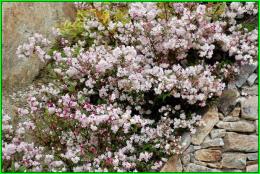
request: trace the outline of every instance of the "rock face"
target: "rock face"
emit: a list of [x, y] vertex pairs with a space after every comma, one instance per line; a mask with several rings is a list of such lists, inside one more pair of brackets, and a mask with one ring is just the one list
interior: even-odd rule
[[237, 87], [241, 87], [247, 80], [247, 79], [249, 76], [251, 74], [256, 70], [257, 66], [258, 65], [244, 65], [241, 69], [239, 75], [236, 80], [236, 82], [235, 82]]
[[258, 170], [258, 164], [254, 164], [254, 165], [247, 166], [246, 168], [246, 172], [257, 172]]
[[219, 161], [221, 158], [221, 151], [219, 150], [203, 149], [199, 150], [195, 152], [195, 157], [197, 160], [210, 162]]
[[251, 153], [247, 154], [247, 156], [248, 160], [253, 161], [258, 159], [258, 153]]
[[225, 146], [224, 145], [224, 143], [222, 138], [214, 138], [216, 139], [211, 139], [203, 142], [201, 146], [204, 148], [211, 147]]
[[226, 115], [230, 112], [231, 112], [234, 107], [235, 107], [237, 98], [239, 93], [238, 92], [237, 90], [233, 89], [228, 89], [223, 91], [219, 101], [219, 103], [218, 107], [221, 112]]
[[221, 164], [222, 162], [222, 167], [226, 168], [230, 168], [243, 169], [246, 167], [246, 160], [247, 156], [245, 154], [241, 153], [227, 153], [222, 155], [222, 159]]
[[240, 116], [241, 108], [239, 107], [235, 107], [231, 113], [230, 112], [230, 116], [235, 117], [239, 117]]
[[211, 138], [220, 138], [225, 136], [226, 132], [226, 130], [224, 129], [213, 129], [210, 134], [211, 136]]
[[224, 138], [225, 147], [224, 145], [225, 150], [232, 151], [250, 152], [257, 152], [258, 148], [258, 141], [257, 143], [258, 137], [255, 135], [246, 135], [230, 132], [228, 132]]
[[219, 118], [218, 113], [216, 109], [212, 109], [205, 113], [202, 119], [204, 123], [204, 125], [198, 128], [196, 132], [192, 137], [192, 143], [196, 145], [200, 145], [203, 141], [204, 139], [210, 132], [214, 126], [219, 120]]
[[193, 163], [189, 163], [191, 164], [188, 164], [187, 169], [186, 167], [185, 171], [190, 172], [219, 172], [220, 170], [215, 169], [211, 169], [211, 168], [199, 165]]
[[228, 117], [224, 117], [223, 120], [225, 122], [234, 122], [240, 120], [240, 118], [238, 117], [230, 116], [226, 116]]
[[218, 122], [216, 126], [219, 128], [226, 129], [227, 131], [242, 132], [254, 132], [255, 130], [255, 126], [254, 124], [247, 121], [241, 120], [243, 121], [231, 122], [224, 122], [222, 121]]
[[191, 142], [191, 137], [190, 133], [184, 133], [182, 136], [181, 143], [183, 147], [182, 148], [183, 152], [184, 151], [190, 146]]
[[242, 87], [242, 93], [245, 93], [249, 95], [257, 95], [258, 93], [258, 86], [256, 85], [254, 85], [250, 87], [244, 86], [246, 87]]
[[255, 120], [258, 119], [258, 96], [252, 96], [254, 97], [250, 97], [246, 99], [241, 103], [242, 113], [241, 115], [242, 117], [243, 118], [251, 120]]
[[250, 86], [252, 86], [257, 78], [257, 75], [258, 74], [254, 73], [252, 74], [248, 77], [247, 82], [249, 85]]
[[12, 92], [14, 88], [22, 87], [27, 84], [28, 84], [37, 76], [42, 65], [38, 58], [32, 57], [27, 60], [19, 60], [15, 53], [18, 46], [27, 40], [28, 37], [33, 33], [40, 33], [42, 34], [51, 40], [51, 30], [54, 26], [63, 21], [67, 19], [73, 19], [75, 15], [75, 11], [74, 7], [72, 3], [33, 3], [15, 2], [7, 3], [9, 2], [4, 2], [2, 7], [3, 11], [3, 67], [3, 76], [2, 78], [4, 91]]

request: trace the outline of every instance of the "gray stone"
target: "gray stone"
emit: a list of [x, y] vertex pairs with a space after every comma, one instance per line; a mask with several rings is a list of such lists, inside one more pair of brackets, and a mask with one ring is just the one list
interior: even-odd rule
[[241, 120], [239, 118], [239, 117], [228, 116], [222, 119], [224, 120], [222, 121], [227, 122], [233, 122]]
[[199, 165], [193, 163], [189, 163], [191, 164], [188, 164], [185, 170], [187, 172], [220, 172], [220, 170], [215, 169], [211, 169], [211, 168]]
[[219, 119], [222, 120], [223, 120], [225, 116], [221, 113], [219, 113]]
[[255, 120], [256, 132], [258, 135], [258, 120]]
[[219, 162], [210, 162], [212, 163], [207, 163], [207, 166], [213, 168], [221, 169], [222, 168], [222, 164]]
[[247, 159], [251, 161], [254, 161], [258, 159], [258, 153], [248, 153], [247, 155]]
[[247, 158], [245, 154], [241, 153], [224, 153], [222, 156], [222, 162], [221, 160], [222, 166], [223, 168], [240, 169], [244, 169], [246, 166], [246, 158]]
[[240, 87], [238, 88], [242, 87], [247, 80], [250, 74], [251, 74], [256, 70], [257, 66], [258, 65], [253, 64], [249, 65], [251, 64], [247, 64], [243, 66], [242, 66], [240, 70], [240, 72], [236, 79], [236, 83], [235, 81], [237, 87]]
[[224, 142], [222, 138], [216, 138], [214, 139], [208, 140], [203, 142], [202, 146], [201, 144], [202, 148], [214, 147], [223, 146], [224, 146]]
[[225, 115], [229, 114], [228, 113], [232, 111], [235, 106], [237, 102], [237, 99], [239, 95], [239, 92], [237, 90], [233, 89], [227, 89], [223, 91], [221, 97], [220, 95], [218, 107], [221, 112]]
[[183, 168], [182, 163], [180, 157], [177, 161], [176, 168], [177, 172], [182, 172], [183, 170]]
[[246, 119], [253, 120], [257, 120], [258, 118], [258, 96], [254, 96], [252, 97], [246, 98], [245, 100], [241, 102], [241, 108], [242, 112], [241, 113], [241, 117]]
[[208, 162], [205, 162], [197, 160], [194, 158], [194, 161], [193, 159], [192, 163], [203, 166], [207, 166]]
[[231, 113], [228, 115], [235, 117], [239, 117], [240, 116], [241, 108], [239, 107], [235, 107]]
[[211, 140], [210, 136], [208, 135], [207, 135], [204, 140], [205, 141]]
[[250, 165], [246, 167], [246, 172], [258, 172], [258, 164], [253, 164], [255, 165]]
[[256, 85], [252, 85], [254, 86], [248, 87], [249, 86], [242, 87], [242, 93], [245, 93], [249, 95], [258, 95], [258, 86]]
[[198, 161], [213, 162], [221, 160], [221, 154], [222, 154], [220, 150], [204, 149], [200, 149], [202, 150], [197, 150], [195, 153], [195, 159], [200, 160]]
[[257, 74], [254, 73], [252, 74], [248, 77], [247, 82], [249, 85], [250, 86], [252, 86], [257, 78]]
[[23, 87], [31, 82], [38, 74], [43, 65], [43, 63], [38, 59], [40, 58], [32, 57], [26, 60], [22, 60], [17, 58], [16, 54], [16, 50], [19, 45], [24, 43], [27, 39], [33, 33], [40, 33], [52, 40], [53, 36], [51, 33], [51, 27], [54, 26], [63, 21], [74, 18], [76, 13], [73, 3], [55, 3], [55, 5], [52, 3], [47, 3], [39, 2], [34, 3], [16, 2], [4, 2], [2, 7], [3, 13], [3, 54], [3, 76], [2, 78], [4, 91], [8, 91], [10, 93], [14, 91], [14, 88]]
[[209, 134], [214, 126], [219, 120], [217, 109], [213, 108], [211, 109], [203, 115], [202, 120], [205, 123], [202, 126], [198, 127], [196, 133], [192, 135], [192, 139], [191, 142], [196, 145], [200, 145], [203, 141], [205, 137]]
[[227, 132], [224, 138], [224, 149], [227, 151], [233, 151], [250, 152], [257, 152], [258, 150], [258, 137], [255, 135], [245, 135], [232, 132]]
[[198, 150], [201, 149], [201, 146], [194, 146], [194, 150]]
[[190, 146], [191, 142], [191, 137], [190, 133], [184, 133], [182, 136], [181, 140], [182, 150], [183, 151], [184, 151]]
[[186, 150], [185, 152], [190, 153], [194, 152], [195, 150], [194, 151], [194, 146], [192, 145], [190, 145]]
[[227, 88], [230, 89], [235, 89], [236, 90], [237, 89], [236, 85], [234, 81], [230, 81], [232, 82], [229, 82]]
[[222, 172], [243, 172], [243, 170], [233, 169], [226, 169], [222, 170]]
[[182, 164], [185, 165], [189, 164], [191, 159], [191, 158], [190, 154], [186, 153], [188, 154], [183, 154], [181, 158]]
[[227, 131], [242, 132], [254, 132], [255, 130], [255, 125], [247, 121], [243, 120], [235, 122], [226, 122], [220, 121], [215, 125], [219, 128], [226, 129]]
[[210, 133], [212, 139], [217, 138], [221, 138], [225, 136], [226, 132], [226, 130], [224, 129], [213, 129]]

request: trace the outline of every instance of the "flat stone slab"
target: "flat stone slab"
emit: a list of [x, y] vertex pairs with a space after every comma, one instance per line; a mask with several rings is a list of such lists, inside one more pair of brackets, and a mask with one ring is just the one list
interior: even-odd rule
[[258, 96], [251, 96], [253, 97], [249, 97], [245, 99], [245, 100], [241, 102], [241, 117], [249, 120], [257, 120], [258, 118]]
[[249, 86], [242, 87], [242, 93], [245, 93], [249, 95], [258, 95], [258, 86], [256, 85], [252, 85], [254, 86], [248, 87]]
[[226, 130], [224, 129], [213, 129], [210, 133], [212, 139], [217, 138], [221, 138], [225, 136], [226, 132]]
[[257, 78], [257, 75], [258, 74], [254, 73], [252, 74], [248, 77], [247, 82], [249, 85], [250, 86], [252, 86]]
[[248, 153], [247, 155], [247, 159], [251, 161], [254, 161], [258, 159], [258, 153]]
[[218, 113], [216, 109], [212, 109], [207, 112], [206, 112], [202, 118], [202, 120], [204, 123], [205, 124], [199, 127], [198, 128], [195, 134], [192, 135], [192, 137], [191, 142], [196, 145], [200, 145], [208, 134], [209, 134], [214, 126], [219, 120], [219, 118]]
[[258, 172], [258, 164], [253, 164], [255, 165], [250, 165], [246, 167], [246, 172]]
[[201, 146], [202, 148], [215, 147], [224, 146], [224, 142], [222, 138], [214, 138], [216, 139], [211, 139], [203, 142]]
[[222, 166], [223, 168], [240, 169], [244, 169], [246, 166], [246, 161], [247, 157], [246, 154], [240, 153], [224, 153], [222, 156], [222, 162], [221, 160]]
[[235, 89], [227, 89], [223, 91], [222, 94], [219, 99], [218, 109], [225, 115], [229, 114], [233, 109], [235, 106], [237, 102], [237, 99], [239, 95], [239, 92]]
[[226, 129], [228, 131], [241, 132], [245, 132], [246, 134], [246, 132], [250, 133], [251, 132], [255, 132], [256, 128], [255, 130], [255, 125], [252, 123], [247, 121], [241, 120], [242, 121], [232, 122], [226, 122], [220, 121], [215, 125], [219, 128]]
[[185, 170], [187, 172], [221, 172], [220, 170], [214, 169], [204, 166], [198, 165], [193, 163], [189, 163], [191, 164], [188, 164]]
[[247, 64], [243, 66], [242, 66], [240, 70], [240, 72], [236, 79], [236, 83], [235, 81], [236, 86], [240, 88], [240, 87], [244, 85], [244, 84], [247, 80], [250, 74], [251, 74], [256, 70], [257, 66], [258, 65], [252, 64], [253, 65]]
[[257, 152], [258, 150], [258, 137], [255, 135], [248, 135], [240, 134], [232, 132], [227, 132], [225, 137], [224, 138], [224, 150], [228, 151], [232, 151], [249, 152]]
[[202, 149], [195, 152], [195, 158], [200, 161], [211, 162], [213, 162], [221, 160], [221, 154], [222, 154], [220, 150], [204, 149]]

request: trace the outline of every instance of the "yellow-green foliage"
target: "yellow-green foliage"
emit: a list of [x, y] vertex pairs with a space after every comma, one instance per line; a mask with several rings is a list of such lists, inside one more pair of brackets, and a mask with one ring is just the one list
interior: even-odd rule
[[226, 4], [225, 2], [221, 3], [209, 3], [208, 6], [211, 7], [211, 10], [208, 11], [208, 15], [212, 17], [213, 20], [218, 20], [221, 15], [225, 12]]
[[84, 22], [85, 18], [88, 14], [88, 11], [84, 10], [78, 10], [77, 13], [76, 18], [74, 22], [67, 21], [61, 25], [59, 27], [62, 35], [70, 40], [73, 40], [79, 37], [80, 37], [84, 30]]
[[108, 26], [109, 21], [119, 22], [119, 21], [123, 23], [124, 24], [130, 22], [130, 19], [127, 12], [128, 8], [118, 8], [113, 11], [109, 11], [105, 9], [97, 10], [98, 9], [78, 10], [77, 13], [75, 21], [71, 22], [72, 21], [67, 21], [59, 26], [57, 27], [60, 29], [62, 36], [71, 41], [76, 40], [82, 39], [82, 34], [84, 31], [84, 23], [86, 19], [96, 17], [104, 26]]

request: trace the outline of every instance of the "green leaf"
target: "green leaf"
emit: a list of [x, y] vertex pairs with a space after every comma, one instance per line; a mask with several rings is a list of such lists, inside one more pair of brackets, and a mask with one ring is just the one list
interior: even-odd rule
[[68, 87], [68, 91], [71, 92], [75, 92], [75, 89], [76, 85], [75, 85], [71, 83], [70, 83]]
[[255, 29], [256, 27], [257, 26], [253, 23], [245, 23], [241, 25], [244, 27], [242, 28], [246, 28], [249, 32]]
[[20, 172], [26, 172], [26, 167], [25, 166], [21, 166], [18, 170]]
[[11, 166], [11, 171], [14, 172], [15, 172], [15, 162], [13, 160]]
[[97, 102], [98, 105], [102, 104], [106, 104], [106, 101], [102, 99], [98, 99]]

